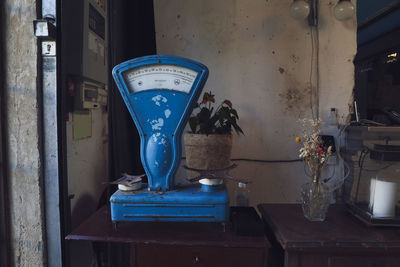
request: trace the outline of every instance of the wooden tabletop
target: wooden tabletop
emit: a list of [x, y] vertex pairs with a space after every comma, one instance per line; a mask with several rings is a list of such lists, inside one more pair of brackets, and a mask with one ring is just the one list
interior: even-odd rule
[[66, 238], [68, 240], [83, 240], [109, 242], [136, 243], [151, 244], [182, 245], [205, 246], [240, 247], [255, 247], [259, 248], [269, 246], [268, 240], [262, 236], [253, 237], [239, 236], [229, 231], [224, 232], [221, 224], [215, 223], [151, 222], [132, 222], [118, 223], [117, 230], [111, 221], [110, 208], [108, 204], [97, 211], [79, 226], [70, 233]]
[[309, 222], [303, 215], [300, 204], [259, 204], [258, 208], [262, 215], [263, 219], [274, 234], [276, 238], [283, 248], [287, 250], [294, 249], [326, 249], [339, 248], [344, 250], [348, 248], [364, 250], [369, 249], [400, 250], [400, 228], [396, 228], [368, 227], [348, 212], [345, 205], [331, 205], [328, 212], [325, 222]]

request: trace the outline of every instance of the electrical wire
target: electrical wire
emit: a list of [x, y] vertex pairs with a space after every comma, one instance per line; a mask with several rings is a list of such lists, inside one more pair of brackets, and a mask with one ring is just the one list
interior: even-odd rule
[[341, 136], [344, 131], [355, 121], [351, 121], [343, 126], [339, 131], [338, 137], [337, 148], [336, 147], [337, 154], [340, 160], [343, 162], [344, 166], [345, 169], [347, 168], [347, 173], [346, 175], [346, 170], [345, 171], [344, 169], [344, 174], [343, 181], [349, 176], [350, 172], [350, 167], [347, 162], [346, 162], [342, 156], [342, 152], [340, 148], [341, 148]]
[[[343, 161], [344, 169], [344, 174], [342, 179], [337, 184], [337, 188], [340, 187], [343, 182], [347, 179], [351, 172], [350, 167], [346, 160], [342, 157], [341, 144], [343, 131], [344, 133], [348, 127], [354, 125], [352, 124], [361, 125], [374, 125], [383, 126], [383, 124], [374, 121], [363, 119], [362, 118], [359, 122], [355, 121], [351, 121], [340, 128], [337, 139], [339, 140], [336, 144], [337, 148], [336, 149], [338, 157], [338, 158], [342, 163]], [[373, 170], [371, 169], [367, 169], [363, 167], [360, 171], [372, 171], [370, 172], [382, 170], [387, 168], [392, 165], [388, 165], [381, 168]], [[365, 152], [364, 150], [367, 149], [366, 147], [363, 151], [364, 151], [364, 153], [359, 155], [362, 156]], [[364, 161], [366, 155], [363, 156], [363, 161]], [[361, 163], [363, 166], [363, 162], [360, 162], [359, 162], [359, 166]], [[358, 174], [361, 175], [361, 173]]]
[[357, 202], [358, 198], [359, 189], [362, 173], [364, 171], [376, 172], [379, 171], [383, 170], [393, 165], [394, 164], [389, 164], [381, 168], [373, 169], [368, 169], [364, 168], [365, 158], [370, 152], [370, 149], [366, 147], [361, 151], [358, 161], [358, 165], [359, 169], [358, 176], [356, 191], [355, 196], [355, 202]]
[[[360, 156], [358, 161], [358, 165], [361, 170], [361, 167], [363, 171], [371, 172], [375, 172], [383, 170], [393, 165], [394, 164], [389, 164], [383, 167], [375, 169], [369, 169], [363, 168], [363, 166], [364, 162], [361, 162], [360, 161], [361, 156]], [[365, 147], [361, 153], [363, 153], [363, 151], [366, 155], [370, 153], [370, 149], [366, 147]], [[365, 160], [365, 155], [362, 160], [363, 161]], [[364, 152], [365, 151], [367, 152]]]
[[[243, 158], [234, 158], [230, 160], [233, 161], [244, 161], [251, 162], [268, 163], [287, 163], [300, 162], [304, 160], [300, 159], [296, 159], [272, 160], [257, 159]], [[186, 160], [186, 157], [183, 157], [180, 159], [185, 160]]]
[[313, 28], [314, 27], [310, 26], [311, 48], [311, 53], [310, 72], [309, 80], [310, 88], [310, 107], [311, 111], [312, 119], [315, 120], [313, 102], [313, 72], [314, 54], [314, 41], [313, 32]]
[[[310, 73], [309, 77], [310, 91], [310, 106], [312, 118], [314, 120], [319, 120], [319, 90], [320, 84], [319, 51], [319, 34], [318, 17], [316, 22], [314, 26], [314, 24], [309, 24], [311, 44], [311, 52]], [[313, 85], [314, 79], [313, 75], [314, 71], [314, 66], [315, 68], [316, 75], [315, 80], [316, 78], [315, 90]], [[318, 6], [316, 2], [314, 8], [318, 15]], [[315, 35], [313, 34], [315, 29]], [[313, 65], [315, 60], [315, 66]], [[315, 102], [315, 108], [314, 105], [314, 100]]]
[[318, 23], [316, 26], [316, 116], [318, 121], [319, 119], [319, 102], [320, 78], [319, 59], [319, 34]]
[[360, 183], [362, 171], [363, 170], [363, 166], [366, 155], [369, 154], [369, 150], [367, 149], [365, 149], [361, 151], [358, 162], [359, 169], [357, 185], [356, 190], [355, 198], [355, 202], [357, 202], [358, 195]]
[[341, 146], [341, 140], [342, 140], [341, 136], [344, 131], [350, 126], [354, 124], [355, 124], [359, 125], [361, 122], [361, 125], [367, 125], [372, 124], [380, 126], [384, 126], [385, 125], [374, 121], [363, 119], [362, 118], [359, 122], [355, 121], [351, 121], [340, 128], [338, 136], [338, 144], [336, 150], [340, 160], [344, 163], [345, 168], [347, 168], [347, 175], [345, 171], [345, 174], [343, 180], [345, 180], [348, 176], [350, 173], [350, 168], [348, 164], [343, 158], [341, 153], [343, 152], [340, 150]]
[[304, 161], [301, 159], [297, 159], [279, 160], [270, 160], [256, 159], [238, 158], [234, 158], [230, 160], [233, 161], [244, 161], [253, 162], [270, 163], [286, 163], [299, 162]]
[[358, 160], [358, 167], [361, 168], [362, 168], [363, 164], [364, 164], [365, 156], [369, 154], [369, 152], [370, 152], [368, 148], [364, 148], [361, 152]]
[[[347, 162], [342, 157], [340, 148], [341, 146], [341, 136], [344, 131], [353, 123], [356, 123], [356, 121], [351, 121], [340, 128], [338, 136], [338, 141], [336, 144], [336, 149], [338, 157], [338, 159], [342, 161], [344, 165], [344, 173], [343, 177], [341, 181], [336, 184], [339, 186], [334, 186], [334, 190], [341, 186], [342, 182], [349, 176], [350, 172], [350, 168]], [[244, 161], [248, 162], [269, 163], [288, 163], [303, 162], [303, 160], [301, 159], [293, 159], [271, 160], [257, 159], [245, 158], [232, 158], [231, 161]], [[324, 183], [330, 181], [333, 176], [334, 176], [336, 172], [336, 168], [333, 168], [333, 170], [332, 174], [328, 177], [323, 179]], [[309, 177], [311, 177], [311, 175], [307, 173], [306, 169], [307, 165], [305, 162], [304, 167], [305, 174]], [[375, 170], [371, 170], [363, 169], [366, 171], [377, 171], [388, 167], [391, 165], [389, 165], [382, 168]], [[182, 157], [181, 159], [186, 161], [186, 157]], [[327, 166], [335, 166], [337, 165], [327, 164]], [[374, 123], [371, 121], [365, 122], [368, 123]], [[359, 158], [359, 165], [364, 163], [361, 163]], [[364, 161], [365, 156], [364, 155], [363, 160]], [[346, 170], [347, 168], [347, 172], [346, 174]]]

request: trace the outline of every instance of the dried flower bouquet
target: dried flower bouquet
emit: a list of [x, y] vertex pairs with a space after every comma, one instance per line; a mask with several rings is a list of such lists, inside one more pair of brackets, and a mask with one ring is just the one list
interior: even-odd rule
[[326, 164], [327, 160], [332, 154], [332, 146], [324, 147], [320, 133], [320, 120], [302, 119], [301, 122], [303, 126], [303, 138], [297, 137], [296, 140], [298, 142], [302, 142], [302, 146], [299, 151], [300, 151], [299, 157], [304, 160], [307, 164], [312, 174], [313, 182], [320, 182], [320, 176], [322, 170]]

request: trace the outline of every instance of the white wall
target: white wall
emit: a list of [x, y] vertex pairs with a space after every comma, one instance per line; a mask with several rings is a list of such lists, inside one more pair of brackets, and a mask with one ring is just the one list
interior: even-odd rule
[[[204, 90], [213, 90], [221, 102], [225, 97], [232, 101], [240, 116], [239, 124], [245, 132], [245, 136], [235, 137], [232, 157], [260, 159], [297, 159], [299, 145], [294, 142], [295, 136], [300, 135], [299, 118], [311, 117], [309, 96], [310, 92], [310, 75], [311, 39], [310, 30], [305, 21], [296, 21], [289, 16], [289, 7], [293, 0], [167, 0], [154, 0], [157, 48], [158, 54], [167, 54], [185, 57], [200, 61], [209, 67], [210, 75]], [[342, 123], [348, 115], [354, 81], [354, 67], [352, 61], [356, 51], [356, 20], [340, 22], [333, 17], [333, 7], [337, 1], [321, 0], [319, 33], [320, 45], [320, 112], [322, 119], [326, 120], [330, 107], [336, 107]], [[296, 202], [299, 198], [299, 186], [307, 181], [302, 163], [269, 164], [239, 162], [239, 167], [232, 173], [237, 176], [251, 180], [251, 203], [272, 202]]]

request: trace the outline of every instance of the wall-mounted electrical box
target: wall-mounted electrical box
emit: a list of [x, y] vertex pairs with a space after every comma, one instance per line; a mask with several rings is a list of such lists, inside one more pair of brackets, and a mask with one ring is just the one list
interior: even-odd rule
[[75, 98], [75, 108], [78, 109], [85, 109], [98, 108], [102, 105], [105, 105], [107, 102], [107, 95], [104, 84], [93, 82], [83, 80], [80, 86], [78, 95]]
[[106, 85], [102, 83], [97, 82], [93, 80], [82, 78], [78, 76], [71, 76], [67, 78], [67, 86], [68, 94], [71, 100], [69, 111], [73, 111], [98, 108], [101, 106], [107, 106], [107, 94]]
[[63, 14], [74, 14], [74, 17], [63, 17], [62, 26], [64, 55], [68, 58], [65, 59], [65, 73], [68, 75], [81, 76], [107, 85], [107, 49], [108, 45], [107, 40], [107, 0], [67, 0], [69, 1], [62, 1]]

